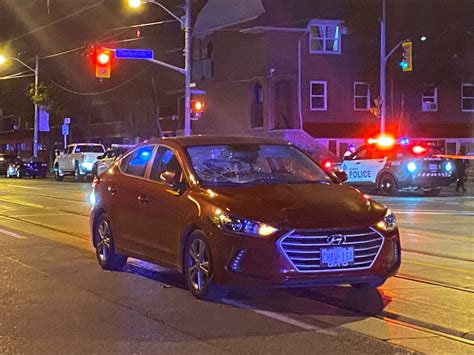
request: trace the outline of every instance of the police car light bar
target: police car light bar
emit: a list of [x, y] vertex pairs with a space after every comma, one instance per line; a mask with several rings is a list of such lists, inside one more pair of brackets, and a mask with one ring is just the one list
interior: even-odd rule
[[378, 146], [387, 148], [392, 147], [395, 143], [395, 139], [392, 137], [383, 135], [376, 138], [369, 138], [368, 141], [369, 144], [377, 144]]

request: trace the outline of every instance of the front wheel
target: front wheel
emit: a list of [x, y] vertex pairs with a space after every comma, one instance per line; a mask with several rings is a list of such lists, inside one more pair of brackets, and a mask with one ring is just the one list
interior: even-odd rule
[[115, 271], [121, 271], [125, 267], [127, 260], [126, 256], [116, 254], [110, 221], [105, 214], [99, 216], [94, 228], [94, 244], [96, 252], [96, 256], [99, 264], [103, 269]]
[[385, 174], [379, 179], [378, 190], [384, 195], [391, 196], [396, 195], [396, 194], [398, 190], [395, 179], [394, 178], [391, 174]]
[[55, 181], [63, 181], [63, 179], [64, 177], [59, 174], [59, 168], [57, 165], [54, 169], [54, 175]]
[[85, 175], [81, 174], [80, 169], [78, 164], [77, 163], [74, 172], [74, 177], [76, 182], [81, 182], [84, 180], [84, 176]]
[[189, 289], [196, 298], [204, 300], [218, 300], [225, 297], [229, 290], [226, 287], [215, 285], [213, 281], [214, 275], [213, 265], [210, 248], [205, 235], [203, 231], [194, 231], [189, 238], [185, 246], [184, 265], [185, 278]]

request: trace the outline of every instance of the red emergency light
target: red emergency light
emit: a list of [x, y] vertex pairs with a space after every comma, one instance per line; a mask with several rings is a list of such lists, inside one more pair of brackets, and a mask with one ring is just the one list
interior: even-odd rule
[[420, 145], [416, 145], [411, 148], [413, 149], [411, 149], [414, 154], [421, 154], [426, 153], [428, 149], [425, 147]]
[[332, 162], [329, 160], [324, 160], [322, 164], [324, 169], [327, 171], [330, 171], [332, 167]]
[[386, 149], [390, 148], [395, 144], [395, 140], [393, 137], [386, 135], [380, 135], [379, 137], [375, 138], [369, 138], [368, 141], [369, 144], [375, 144], [379, 146], [381, 148], [386, 148]]

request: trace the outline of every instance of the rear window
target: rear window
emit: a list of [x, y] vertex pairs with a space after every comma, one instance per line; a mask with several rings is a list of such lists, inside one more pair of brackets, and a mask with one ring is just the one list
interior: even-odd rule
[[102, 146], [96, 145], [80, 145], [76, 147], [75, 152], [76, 153], [104, 153], [104, 149]]

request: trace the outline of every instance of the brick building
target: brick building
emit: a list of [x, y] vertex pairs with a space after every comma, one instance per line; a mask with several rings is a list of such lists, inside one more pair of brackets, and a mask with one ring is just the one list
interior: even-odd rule
[[[357, 24], [357, 2], [338, 0], [329, 1], [291, 0], [209, 0], [197, 17], [195, 29], [193, 76], [199, 88], [206, 91], [206, 111], [198, 121], [193, 122], [193, 133], [243, 133], [281, 136], [307, 146], [318, 140], [340, 156], [351, 142], [358, 144], [379, 132], [379, 119], [371, 111], [379, 91], [379, 34], [376, 8], [372, 17]], [[387, 64], [387, 130], [397, 136], [405, 136], [435, 141], [453, 154], [462, 144], [474, 151], [474, 68], [465, 64], [474, 62], [473, 42], [462, 43], [463, 52], [451, 52], [441, 68], [450, 72], [442, 78], [434, 70], [436, 58], [430, 57], [442, 23], [437, 19], [442, 8], [442, 2], [420, 0], [417, 4], [426, 16], [424, 22], [411, 21], [417, 11], [406, 1], [388, 2], [390, 15], [388, 19], [387, 51], [407, 35], [414, 37], [415, 69], [410, 73], [402, 73], [398, 65], [401, 51], [396, 51]], [[431, 43], [417, 40], [427, 30], [434, 35]], [[459, 1], [459, 11], [463, 11], [462, 7], [470, 2]]]

